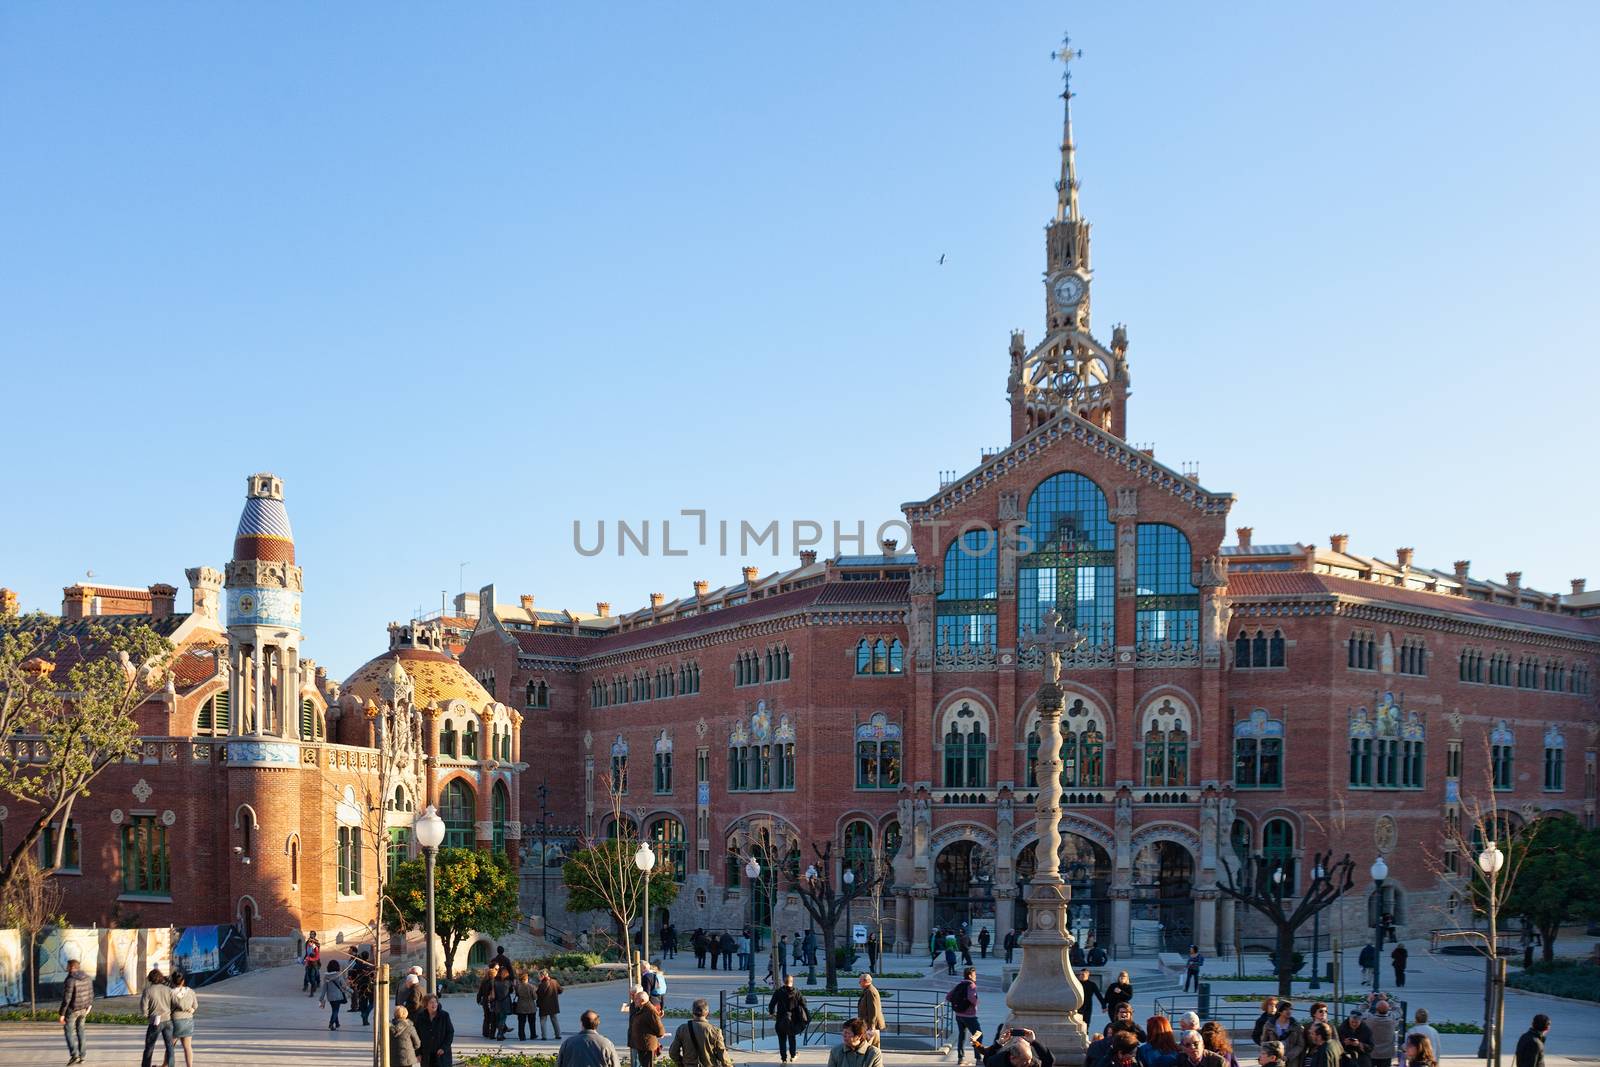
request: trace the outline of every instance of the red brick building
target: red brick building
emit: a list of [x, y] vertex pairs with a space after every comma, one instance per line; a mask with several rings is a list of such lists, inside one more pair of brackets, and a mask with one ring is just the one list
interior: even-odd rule
[[[671, 912], [680, 928], [741, 926], [749, 904], [736, 856], [768, 825], [806, 843], [831, 841], [863, 870], [876, 857], [889, 869], [884, 911], [895, 938], [921, 943], [934, 925], [965, 921], [1004, 929], [1033, 867], [1034, 699], [1042, 661], [1027, 635], [1053, 607], [1085, 638], [1064, 660], [1065, 875], [1073, 885], [1075, 932], [1129, 950], [1233, 943], [1236, 909], [1218, 904], [1222, 865], [1242, 853], [1264, 853], [1284, 866], [1288, 896], [1300, 890], [1309, 853], [1328, 846], [1355, 856], [1361, 886], [1381, 844], [1413, 930], [1442, 925], [1453, 887], [1439, 876], [1443, 819], [1493, 778], [1501, 805], [1521, 818], [1558, 810], [1594, 820], [1596, 707], [1590, 680], [1600, 648], [1600, 599], [1575, 585], [1563, 596], [1473, 578], [1464, 562], [1448, 574], [1415, 565], [1405, 548], [1390, 563], [1350, 552], [1342, 534], [1328, 548], [1224, 542], [1232, 495], [1210, 491], [1128, 443], [1129, 339], [1120, 325], [1105, 345], [1090, 329], [1090, 228], [1079, 212], [1068, 94], [1058, 201], [1046, 238], [1045, 337], [1032, 346], [1017, 332], [1009, 345], [1010, 445], [903, 510], [914, 543], [764, 574], [747, 567], [741, 581], [614, 615], [603, 602], [592, 616], [498, 603], [493, 585], [455, 611], [478, 619], [462, 660], [496, 697], [524, 708], [523, 745], [535, 753], [520, 821], [537, 824], [536, 785], [547, 785], [551, 820], [606, 834], [609, 779], [686, 886]], [[756, 910], [784, 931], [806, 925], [795, 898], [781, 891]]]
[[[222, 572], [202, 566], [188, 570], [194, 608], [178, 614], [172, 585], [128, 589], [78, 584], [64, 590], [60, 628], [150, 626], [174, 644], [165, 687], [136, 711], [142, 738], [139, 758], [107, 768], [72, 808], [59, 879], [66, 887], [65, 912], [75, 925], [177, 926], [237, 923], [258, 959], [291, 954], [304, 931], [317, 929], [329, 943], [360, 932], [376, 914], [376, 867], [390, 859], [385, 840], [410, 853], [409, 831], [419, 804], [436, 803], [447, 820], [450, 844], [517, 851], [519, 713], [495, 703], [447, 651], [439, 626], [390, 626], [390, 650], [359, 669], [342, 688], [299, 654], [302, 581], [279, 478], [252, 474], [231, 560]], [[27, 804], [0, 805], [0, 847], [16, 847], [34, 819]], [[44, 866], [52, 865], [59, 826], [51, 826], [37, 846]], [[7, 591], [0, 606], [15, 615], [16, 598]], [[7, 745], [37, 744], [23, 737]]]

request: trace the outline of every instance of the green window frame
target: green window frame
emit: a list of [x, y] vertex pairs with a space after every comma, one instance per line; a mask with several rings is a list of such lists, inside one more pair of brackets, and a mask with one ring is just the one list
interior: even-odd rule
[[167, 829], [154, 814], [129, 816], [122, 828], [120, 853], [123, 894], [132, 896], [171, 897], [170, 859], [167, 840]]

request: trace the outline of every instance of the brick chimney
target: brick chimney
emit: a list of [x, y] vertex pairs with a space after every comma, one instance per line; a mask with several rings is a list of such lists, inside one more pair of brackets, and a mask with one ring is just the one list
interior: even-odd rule
[[610, 602], [596, 602], [596, 614], [603, 619], [609, 617], [611, 606]]
[[174, 613], [175, 607], [176, 587], [165, 583], [157, 583], [148, 587], [151, 600], [151, 613], [154, 618], [160, 619], [169, 618]]
[[709, 587], [708, 581], [702, 579], [693, 581], [693, 586], [694, 592], [697, 598], [703, 598], [708, 591]]
[[[11, 593], [10, 612], [6, 610], [5, 596], [10, 592], [6, 590], [0, 590], [0, 614], [15, 614], [15, 595]], [[1585, 592], [1586, 586], [1586, 579], [1582, 578], [1571, 579], [1571, 586], [1572, 594], [1576, 596]]]
[[1333, 552], [1344, 554], [1348, 548], [1349, 535], [1344, 533], [1330, 535], [1330, 546]]
[[743, 566], [742, 573], [743, 580], [746, 585], [753, 585], [759, 576], [759, 569], [754, 566]]
[[519, 602], [522, 609], [531, 613], [535, 610], [535, 605], [536, 599], [534, 595], [522, 594], [519, 598]]
[[1410, 547], [1402, 547], [1397, 549], [1397, 559], [1398, 567], [1403, 570], [1408, 570], [1412, 567], [1412, 563], [1414, 552], [1414, 548]]
[[63, 593], [62, 618], [67, 619], [79, 619], [91, 616], [95, 590], [89, 586], [78, 584], [64, 588]]
[[799, 554], [800, 562], [802, 567], [810, 566], [816, 564], [817, 552], [813, 549], [802, 550]]
[[1457, 580], [1464, 583], [1468, 580], [1468, 575], [1470, 567], [1470, 561], [1466, 560], [1458, 560], [1453, 563], [1454, 571], [1454, 575]]
[[1253, 527], [1243, 526], [1236, 528], [1236, 533], [1239, 547], [1247, 549], [1252, 546]]
[[1521, 583], [1523, 572], [1516, 571], [1514, 572], [1506, 572], [1506, 583], [1512, 590], [1520, 590]]
[[[15, 616], [19, 614], [19, 600], [16, 592], [8, 588], [0, 588], [0, 616]], [[1581, 583], [1575, 582], [1575, 586]]]
[[653, 592], [649, 594], [649, 603], [652, 610], [659, 609], [664, 601], [664, 594], [660, 592]]
[[881, 541], [882, 554], [887, 557], [895, 556], [898, 543], [896, 539], [886, 538]]

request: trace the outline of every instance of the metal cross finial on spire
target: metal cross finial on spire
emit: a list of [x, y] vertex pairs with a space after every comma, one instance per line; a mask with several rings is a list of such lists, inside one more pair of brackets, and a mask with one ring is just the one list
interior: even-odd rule
[[1052, 608], [1041, 618], [1041, 626], [1029, 632], [1023, 647], [1029, 651], [1038, 650], [1044, 654], [1044, 681], [1053, 684], [1059, 682], [1061, 670], [1061, 653], [1074, 651], [1085, 643], [1085, 635], [1073, 626], [1062, 626], [1063, 618], [1056, 609]]
[[1078, 189], [1075, 167], [1075, 148], [1072, 135], [1070, 78], [1072, 61], [1082, 56], [1082, 49], [1071, 49], [1070, 35], [1064, 34], [1060, 48], [1051, 53], [1051, 58], [1063, 63], [1063, 71], [1064, 129], [1061, 151], [1062, 156], [1061, 177], [1057, 185], [1058, 199], [1057, 221], [1077, 220], [1079, 216], [1077, 195]]

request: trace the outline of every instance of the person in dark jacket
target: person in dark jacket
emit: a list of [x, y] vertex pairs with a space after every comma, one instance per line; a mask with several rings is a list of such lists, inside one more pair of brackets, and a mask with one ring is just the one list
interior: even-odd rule
[[1372, 1067], [1373, 1034], [1359, 1010], [1352, 1010], [1338, 1029], [1338, 1042], [1341, 1061], [1355, 1067]]
[[1543, 1067], [1546, 1036], [1551, 1026], [1551, 1021], [1548, 1015], [1541, 1013], [1534, 1016], [1529, 1030], [1522, 1035], [1517, 1044], [1515, 1055], [1515, 1067]]
[[1037, 1041], [1033, 1031], [1025, 1028], [1013, 1028], [1002, 1033], [1000, 1039], [990, 1046], [984, 1046], [981, 1054], [983, 1067], [1054, 1067], [1053, 1056], [1045, 1046]]
[[420, 1040], [420, 1058], [422, 1067], [453, 1067], [453, 1041], [455, 1034], [451, 1018], [440, 1004], [437, 996], [430, 995], [426, 999], [423, 1013], [414, 1021]]
[[1005, 962], [1010, 964], [1013, 960], [1013, 954], [1018, 942], [1018, 935], [1016, 929], [1009, 929], [1003, 940], [1003, 946], [1005, 953]]
[[652, 1067], [661, 1049], [661, 1038], [665, 1036], [661, 1013], [652, 1003], [642, 987], [634, 986], [632, 1000], [627, 1009], [629, 1013], [628, 1034], [628, 1046], [637, 1056], [640, 1067]]
[[559, 1020], [560, 1008], [560, 997], [564, 988], [546, 971], [541, 971], [540, 978], [534, 994], [538, 1008], [539, 1022], [539, 1035], [542, 1040], [545, 1035], [545, 1020], [549, 1020], [553, 1038], [557, 1040], [561, 1039]]
[[1369, 983], [1372, 978], [1372, 973], [1378, 963], [1376, 947], [1370, 943], [1362, 947], [1358, 957], [1358, 962], [1362, 972], [1363, 985]]
[[697, 927], [691, 934], [691, 946], [696, 962], [697, 969], [705, 969], [708, 943], [704, 930]]
[[1339, 1053], [1332, 1027], [1322, 1022], [1312, 1022], [1306, 1027], [1305, 1050], [1300, 1062], [1302, 1067], [1339, 1067]]
[[[1277, 1012], [1277, 997], [1268, 995], [1262, 1002], [1262, 1012], [1253, 1026], [1251, 1031], [1252, 1041], [1260, 1047], [1265, 1040], [1277, 1040], [1275, 1031], [1270, 1033], [1266, 1030], [1273, 1022]], [[1280, 1059], [1283, 1054], [1279, 1052]]]
[[[976, 969], [969, 966], [964, 969], [962, 979], [946, 995], [946, 1002], [951, 1005], [957, 1033], [956, 1042], [957, 1066], [965, 1061], [965, 1043], [968, 1033], [982, 1037], [978, 1019], [979, 997], [976, 981]], [[982, 1057], [975, 1043], [974, 1048], [974, 1060]]]
[[1083, 1002], [1079, 1010], [1079, 1014], [1087, 1030], [1093, 1032], [1091, 1022], [1095, 1000], [1100, 1002], [1102, 1009], [1106, 1008], [1106, 1003], [1100, 989], [1099, 985], [1094, 981], [1091, 972], [1086, 968], [1082, 968], [1079, 974], [1080, 985], [1083, 991]]
[[487, 966], [482, 973], [474, 1001], [481, 1007], [483, 1017], [480, 1032], [483, 1038], [492, 1038], [494, 1030], [493, 1011], [493, 987], [496, 970], [493, 966]]
[[1391, 954], [1391, 959], [1395, 981], [1397, 987], [1404, 987], [1408, 957], [1408, 952], [1403, 944], [1397, 944]]
[[514, 990], [515, 1003], [513, 1007], [517, 1018], [518, 1041], [524, 1041], [531, 1037], [538, 1038], [537, 1019], [537, 990], [535, 984], [529, 980], [528, 972], [524, 970], [518, 975]]
[[58, 1011], [58, 1021], [64, 1028], [66, 1041], [69, 1052], [69, 1064], [84, 1063], [84, 1026], [85, 1020], [93, 1005], [93, 979], [81, 966], [78, 959], [68, 959], [67, 964], [67, 975], [63, 984], [62, 997]]
[[1120, 971], [1117, 980], [1106, 987], [1104, 991], [1103, 999], [1108, 1011], [1113, 1013], [1117, 1004], [1131, 1002], [1134, 994], [1133, 988], [1127, 971]]
[[494, 975], [491, 991], [491, 1004], [493, 1012], [493, 1037], [498, 1040], [504, 1040], [509, 1033], [508, 1018], [512, 1009], [512, 999], [515, 989], [515, 980], [508, 965], [497, 969]]
[[982, 958], [988, 958], [992, 938], [989, 930], [987, 926], [980, 928], [978, 936], [978, 942]]
[[[733, 956], [739, 945], [728, 931], [723, 931], [718, 944], [723, 957], [723, 969], [731, 971], [733, 967]], [[712, 968], [715, 969], [715, 963]]]
[[779, 1039], [780, 1063], [792, 1062], [797, 1054], [797, 1037], [804, 1032], [810, 1021], [808, 1006], [802, 993], [794, 987], [793, 975], [786, 975], [782, 985], [775, 990], [769, 1001], [768, 1010], [774, 1021], [774, 1029]]
[[1204, 957], [1200, 952], [1197, 945], [1191, 943], [1185, 962], [1185, 975], [1184, 992], [1190, 992], [1191, 986], [1198, 987], [1204, 962]]
[[396, 1006], [390, 1028], [390, 1067], [419, 1067], [419, 1054], [421, 1047], [421, 1039], [404, 1006]]

